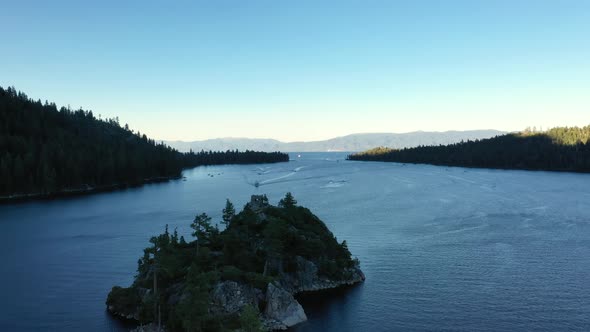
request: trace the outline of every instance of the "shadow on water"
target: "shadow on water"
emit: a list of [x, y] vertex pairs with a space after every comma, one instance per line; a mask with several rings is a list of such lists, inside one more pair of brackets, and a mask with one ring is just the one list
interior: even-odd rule
[[105, 321], [107, 325], [107, 329], [110, 331], [129, 331], [138, 327], [140, 325], [136, 321], [132, 320], [127, 320], [120, 317], [116, 317], [110, 313], [106, 310], [104, 310]]
[[309, 321], [300, 324], [287, 330], [288, 331], [297, 332], [318, 331], [318, 323], [326, 324], [319, 329], [339, 330], [337, 327], [352, 326], [349, 321], [355, 317], [355, 312], [360, 301], [364, 286], [364, 282], [352, 286], [340, 287], [336, 289], [327, 290], [316, 292], [308, 292], [300, 293], [295, 297], [303, 307]]

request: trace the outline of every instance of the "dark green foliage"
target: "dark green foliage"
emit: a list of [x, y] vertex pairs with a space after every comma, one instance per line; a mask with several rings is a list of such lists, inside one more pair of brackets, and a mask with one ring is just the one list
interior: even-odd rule
[[[340, 279], [344, 276], [340, 274], [345, 269], [354, 266], [350, 253], [345, 243], [340, 245], [336, 239], [323, 222], [304, 207], [280, 208], [269, 207], [266, 212], [269, 217], [269, 221], [265, 230], [267, 244], [271, 249], [267, 255], [271, 257], [275, 255], [283, 259], [284, 264], [288, 264], [295, 256], [300, 256], [317, 264], [320, 274], [335, 279]], [[336, 265], [337, 271], [322, 269], [322, 264], [325, 260], [331, 262]]]
[[265, 276], [263, 274], [254, 272], [246, 272], [234, 266], [224, 266], [219, 270], [221, 271], [220, 276], [220, 280], [227, 280], [245, 283], [249, 284], [256, 288], [264, 289], [269, 282], [273, 281], [273, 277]]
[[233, 205], [228, 198], [226, 201], [226, 207], [222, 210], [223, 215], [222, 220], [223, 218], [223, 223], [226, 227], [228, 226], [235, 215], [235, 209]]
[[279, 207], [291, 208], [295, 206], [297, 203], [297, 202], [292, 195], [291, 192], [287, 192], [285, 196], [285, 198], [281, 199], [279, 203]]
[[288, 154], [279, 152], [261, 152], [248, 150], [241, 152], [237, 150], [228, 150], [224, 152], [208, 151], [202, 151], [195, 154], [192, 150], [187, 153], [183, 154], [183, 161], [185, 166], [188, 167], [207, 165], [236, 164], [250, 164], [267, 163], [288, 162], [289, 158]]
[[590, 125], [582, 128], [574, 127], [553, 128], [545, 132], [538, 132], [527, 130], [521, 133], [503, 135], [488, 139], [464, 142], [443, 146], [423, 146], [398, 150], [383, 148], [378, 148], [348, 156], [348, 160], [383, 161], [407, 163], [422, 163], [438, 165], [472, 167], [511, 169], [544, 170], [559, 171], [590, 172]]
[[4, 89], [0, 87], [0, 169], [2, 181], [0, 181], [0, 195], [38, 193], [45, 194], [68, 189], [81, 189], [107, 185], [140, 183], [148, 179], [153, 179], [178, 176], [183, 165], [182, 155], [170, 148], [120, 126], [117, 118], [103, 120], [97, 119], [91, 111], [64, 108], [58, 109], [55, 104], [31, 100], [23, 92], [18, 92], [13, 88]]
[[243, 271], [238, 268], [234, 266], [230, 265], [231, 266], [223, 266], [221, 269], [221, 279], [224, 280], [238, 281], [242, 281], [244, 273]]
[[203, 245], [207, 244], [211, 239], [213, 237], [217, 236], [219, 232], [216, 226], [211, 225], [211, 218], [204, 213], [196, 216], [194, 220], [190, 226], [194, 231], [191, 235], [195, 237], [202, 243], [199, 244]]
[[[211, 283], [216, 278], [210, 273], [201, 273], [195, 264], [190, 269], [186, 279], [186, 286], [185, 291], [187, 295], [180, 301], [176, 307], [171, 309], [174, 313], [176, 320], [184, 331], [196, 331], [211, 330], [206, 327], [214, 324], [208, 314], [208, 295]], [[170, 323], [174, 325], [174, 320]]]
[[23, 195], [27, 194], [44, 195], [55, 193], [82, 192], [94, 189], [105, 189], [179, 177], [183, 168], [204, 165], [227, 164], [262, 163], [288, 161], [288, 155], [279, 152], [271, 153], [249, 151], [241, 152], [235, 151], [219, 152], [181, 153], [161, 143], [157, 143], [138, 132], [134, 132], [126, 125], [121, 127], [117, 118], [101, 120], [95, 117], [91, 111], [75, 110], [63, 107], [59, 109], [52, 103], [31, 100], [23, 92], [18, 92], [13, 88], [4, 89], [0, 87], [0, 180], [0, 195]]
[[244, 307], [244, 308], [240, 316], [240, 323], [244, 332], [259, 332], [263, 331], [262, 325], [258, 316], [258, 310], [251, 306], [252, 305], [248, 305]]
[[114, 286], [111, 291], [108, 295], [106, 303], [109, 306], [113, 306], [115, 311], [122, 313], [129, 314], [133, 314], [137, 306], [141, 301], [136, 289], [132, 288], [125, 288]]
[[[217, 317], [208, 313], [209, 295], [216, 282], [228, 280], [250, 285], [261, 290], [284, 273], [296, 272], [298, 255], [316, 264], [320, 275], [336, 280], [346, 278], [347, 268], [358, 266], [358, 261], [353, 260], [345, 242], [339, 243], [323, 222], [305, 208], [295, 205], [295, 199], [289, 193], [283, 201], [288, 202], [282, 207], [266, 206], [256, 213], [247, 208], [232, 217], [231, 221], [222, 232], [217, 229], [206, 214], [198, 214], [191, 225], [197, 239], [189, 244], [183, 241], [176, 232], [169, 234], [167, 225], [163, 234], [150, 238], [150, 246], [144, 250], [144, 256], [138, 261], [138, 273], [132, 287], [126, 289], [114, 287], [106, 303], [130, 310], [138, 306], [141, 322], [154, 321], [154, 308], [158, 303], [161, 307], [162, 319], [169, 331], [210, 331], [241, 328], [246, 331], [258, 331], [260, 326], [256, 310], [244, 309], [240, 317]], [[158, 292], [156, 297], [147, 292], [153, 288], [154, 269], [156, 269]], [[137, 295], [141, 289], [148, 295], [141, 298]]]

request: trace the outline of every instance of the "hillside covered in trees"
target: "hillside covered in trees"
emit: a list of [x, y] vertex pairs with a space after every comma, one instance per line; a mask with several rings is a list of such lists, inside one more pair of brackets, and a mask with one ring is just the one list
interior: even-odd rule
[[288, 154], [279, 152], [264, 152], [245, 150], [246, 151], [230, 150], [225, 151], [203, 151], [196, 153], [192, 151], [182, 154], [183, 160], [183, 165], [186, 167], [191, 167], [207, 165], [238, 164], [248, 164], [267, 163], [286, 162], [290, 160]]
[[349, 160], [398, 162], [403, 163], [420, 163], [438, 165], [489, 168], [538, 170], [584, 172], [590, 172], [590, 126], [583, 127], [558, 127], [542, 132], [527, 130], [522, 132], [503, 135], [488, 139], [463, 142], [448, 145], [430, 146], [424, 146], [396, 150], [382, 147], [347, 156]]
[[205, 165], [243, 163], [262, 163], [288, 161], [288, 155], [283, 153], [241, 152], [236, 151], [218, 152], [181, 153], [138, 132], [132, 131], [127, 125], [121, 126], [118, 119], [98, 119], [91, 111], [75, 110], [63, 107], [59, 108], [53, 103], [31, 100], [27, 95], [12, 88], [0, 88], [0, 197], [42, 196], [55, 193], [76, 192], [84, 192], [102, 188], [140, 184], [141, 183], [179, 177], [183, 168]]
[[265, 329], [282, 329], [307, 320], [303, 309], [293, 296], [298, 293], [330, 289], [361, 282], [365, 279], [357, 260], [353, 259], [345, 241], [339, 242], [322, 221], [306, 208], [299, 206], [291, 194], [287, 193], [277, 206], [270, 205], [265, 195], [253, 197], [241, 212], [236, 214], [233, 204], [228, 200], [223, 211], [222, 230], [205, 214], [198, 214], [191, 224], [193, 240], [189, 242], [175, 232], [170, 233], [167, 227], [163, 234], [150, 238], [150, 245], [139, 260], [136, 277], [132, 285], [126, 288], [114, 286], [109, 294], [106, 303], [109, 311], [116, 316], [137, 321], [143, 324], [151, 323], [165, 326], [167, 331], [259, 331]]

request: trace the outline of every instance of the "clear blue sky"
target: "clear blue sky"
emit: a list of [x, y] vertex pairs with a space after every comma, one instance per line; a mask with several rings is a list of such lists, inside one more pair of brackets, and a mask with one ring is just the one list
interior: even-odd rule
[[435, 1], [127, 1], [1, 1], [0, 86], [14, 86], [36, 99], [55, 101], [59, 105], [81, 106], [105, 117], [115, 117], [154, 138], [191, 140], [230, 136], [275, 138], [287, 141], [321, 139], [358, 132], [404, 132], [418, 130], [523, 129], [527, 126], [586, 125], [590, 123], [590, 1], [495, 0]]

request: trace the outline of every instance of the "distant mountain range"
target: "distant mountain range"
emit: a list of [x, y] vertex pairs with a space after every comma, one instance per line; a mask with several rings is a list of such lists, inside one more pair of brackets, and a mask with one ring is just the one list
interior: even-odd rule
[[165, 141], [165, 143], [182, 152], [192, 150], [196, 152], [203, 150], [223, 151], [236, 149], [241, 150], [297, 152], [321, 152], [338, 151], [357, 152], [381, 146], [392, 148], [414, 147], [424, 145], [434, 145], [455, 143], [465, 140], [484, 139], [507, 133], [495, 130], [471, 130], [469, 131], [458, 131], [430, 132], [420, 131], [405, 133], [376, 133], [354, 134], [321, 141], [301, 142], [283, 142], [272, 139], [228, 138], [221, 138], [190, 142], [180, 141]]

